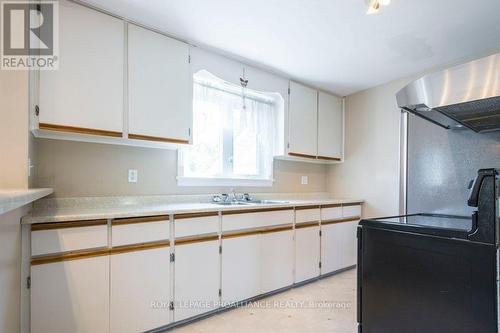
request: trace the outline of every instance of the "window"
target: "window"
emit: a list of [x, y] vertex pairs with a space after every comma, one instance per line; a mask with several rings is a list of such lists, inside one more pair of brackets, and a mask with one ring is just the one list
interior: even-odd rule
[[281, 96], [277, 94], [259, 92], [227, 83], [215, 77], [206, 71], [200, 71], [194, 75], [193, 94], [193, 146], [182, 148], [179, 153], [179, 185], [253, 186], [272, 185], [272, 177], [273, 157], [277, 148], [278, 132], [278, 110], [283, 104]]

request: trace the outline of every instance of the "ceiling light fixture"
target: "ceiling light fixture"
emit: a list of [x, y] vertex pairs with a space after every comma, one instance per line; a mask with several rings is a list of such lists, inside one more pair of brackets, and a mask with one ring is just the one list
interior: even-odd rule
[[384, 6], [388, 6], [391, 2], [391, 0], [365, 0], [368, 7], [367, 14], [368, 15], [370, 15], [378, 13], [380, 9], [381, 5]]

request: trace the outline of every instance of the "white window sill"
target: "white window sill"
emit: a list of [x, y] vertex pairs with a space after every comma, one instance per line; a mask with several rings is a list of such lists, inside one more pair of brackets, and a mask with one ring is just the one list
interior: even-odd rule
[[274, 179], [262, 179], [240, 178], [219, 178], [185, 177], [177, 177], [177, 182], [178, 186], [189, 186], [193, 187], [195, 186], [199, 187], [212, 186], [233, 186], [256, 187], [270, 187], [273, 185]]

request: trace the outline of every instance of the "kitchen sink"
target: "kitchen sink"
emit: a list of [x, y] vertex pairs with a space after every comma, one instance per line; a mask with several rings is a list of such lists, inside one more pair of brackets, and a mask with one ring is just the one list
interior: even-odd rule
[[247, 202], [233, 201], [230, 201], [226, 202], [214, 202], [214, 204], [226, 206], [233, 206], [243, 205], [247, 205], [251, 204]]
[[270, 200], [251, 200], [253, 201], [249, 201], [249, 203], [256, 204], [286, 204], [290, 202], [288, 201]]
[[266, 204], [286, 204], [290, 202], [288, 201], [287, 201], [267, 200], [254, 200], [250, 201], [240, 201], [214, 202], [215, 204], [225, 206], [233, 206], [244, 205], [261, 204], [265, 205]]

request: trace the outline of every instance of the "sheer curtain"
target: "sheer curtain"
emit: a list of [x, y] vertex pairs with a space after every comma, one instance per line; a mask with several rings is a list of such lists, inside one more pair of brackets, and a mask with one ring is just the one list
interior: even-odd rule
[[273, 156], [277, 148], [277, 110], [274, 96], [257, 92], [244, 88], [228, 84], [205, 71], [201, 71], [195, 75], [195, 80], [193, 92], [193, 146], [186, 149], [184, 153], [184, 176], [191, 177], [207, 177], [272, 179]]

